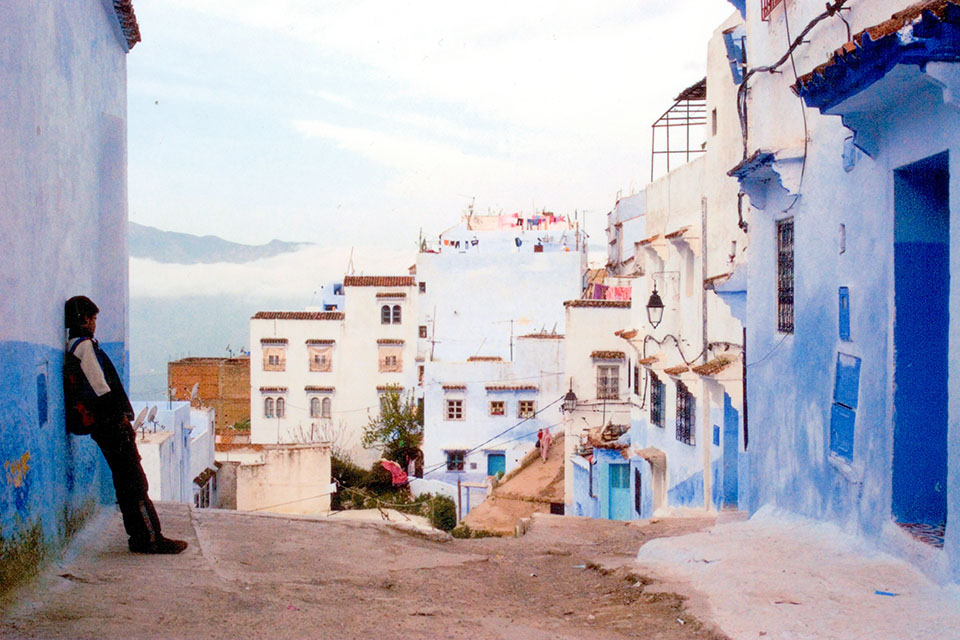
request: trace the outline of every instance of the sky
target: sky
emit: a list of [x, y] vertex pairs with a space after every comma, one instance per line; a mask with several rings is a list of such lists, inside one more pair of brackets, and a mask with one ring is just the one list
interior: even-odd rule
[[430, 238], [456, 223], [471, 202], [477, 212], [576, 213], [600, 243], [605, 218], [618, 197], [641, 189], [649, 176], [650, 126], [679, 92], [705, 75], [707, 38], [734, 8], [723, 0], [606, 0], [602, 2], [528, 1], [465, 3], [422, 1], [404, 3], [363, 0], [136, 0], [135, 8], [143, 39], [128, 55], [129, 219], [159, 228], [259, 245], [273, 239], [314, 242], [322, 248], [356, 247], [359, 255], [408, 254], [412, 263], [420, 231]]

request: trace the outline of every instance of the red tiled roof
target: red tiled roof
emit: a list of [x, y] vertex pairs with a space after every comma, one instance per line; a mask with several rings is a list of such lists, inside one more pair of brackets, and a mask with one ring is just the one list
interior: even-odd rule
[[625, 358], [625, 354], [623, 351], [597, 350], [592, 352], [590, 357], [594, 359], [609, 360], [621, 360]]
[[703, 78], [680, 93], [675, 99], [677, 102], [685, 100], [701, 100], [706, 99], [707, 93], [707, 79]]
[[674, 231], [666, 234], [663, 236], [667, 239], [676, 239], [682, 237], [690, 228], [689, 226], [685, 226]]
[[398, 384], [389, 384], [385, 385], [377, 385], [377, 391], [381, 392], [394, 390], [398, 391], [402, 391], [402, 386]]
[[406, 292], [379, 292], [376, 294], [376, 298], [388, 298], [392, 299], [397, 298], [406, 298]]
[[546, 333], [533, 333], [520, 336], [518, 338], [531, 339], [564, 339], [564, 334]]
[[886, 36], [894, 34], [905, 26], [921, 17], [924, 12], [928, 12], [940, 19], [944, 18], [951, 5], [960, 7], [960, 0], [926, 0], [912, 5], [901, 11], [893, 14], [890, 19], [872, 27], [863, 30], [853, 36], [851, 40], [835, 50], [828, 61], [820, 65], [810, 72], [801, 76], [793, 87], [795, 92], [810, 81], [814, 75], [823, 75], [826, 69], [848, 55], [855, 53], [858, 47], [862, 47], [864, 36], [869, 35], [870, 40], [874, 42]]
[[723, 356], [720, 356], [699, 366], [692, 367], [692, 372], [705, 376], [713, 376], [730, 366], [735, 361], [731, 358]]
[[664, 371], [667, 375], [676, 376], [688, 371], [689, 371], [689, 367], [684, 365], [666, 368], [665, 367]]
[[311, 386], [309, 385], [304, 387], [304, 390], [308, 392], [312, 392], [331, 393], [335, 391], [335, 387], [323, 386]]
[[466, 384], [445, 384], [441, 386], [445, 390], [466, 390]]
[[661, 236], [658, 234], [649, 237], [636, 243], [637, 245], [642, 246], [649, 244], [657, 240]]
[[538, 391], [538, 386], [534, 385], [489, 385], [485, 387], [487, 391]]
[[345, 276], [343, 286], [413, 286], [415, 283], [415, 278], [411, 276]]
[[259, 311], [250, 319], [281, 320], [343, 320], [346, 315], [342, 312], [316, 312], [294, 311]]
[[649, 366], [653, 364], [659, 360], [658, 356], [655, 355], [639, 359], [637, 364], [644, 366]]
[[616, 331], [614, 335], [629, 340], [634, 338], [638, 333], [638, 329], [624, 329], [622, 330]]
[[134, 11], [132, 0], [113, 0], [112, 3], [129, 50], [132, 49], [136, 43], [141, 41], [141, 35]]
[[564, 301], [564, 307], [572, 307], [583, 308], [587, 307], [594, 308], [616, 308], [627, 309], [631, 307], [631, 300], [604, 300], [582, 299]]
[[304, 342], [308, 345], [328, 345], [335, 344], [335, 340], [331, 339], [308, 339]]
[[376, 340], [378, 345], [401, 345], [406, 342], [402, 339], [389, 339], [384, 338]]
[[289, 342], [287, 338], [261, 338], [260, 342], [263, 344], [286, 344]]
[[269, 387], [261, 386], [259, 390], [264, 393], [287, 393], [287, 387]]
[[467, 358], [467, 362], [502, 362], [502, 357], [496, 356], [472, 356]]

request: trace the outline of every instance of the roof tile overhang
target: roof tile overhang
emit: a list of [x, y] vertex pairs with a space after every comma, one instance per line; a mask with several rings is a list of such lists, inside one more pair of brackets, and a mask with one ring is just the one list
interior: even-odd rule
[[377, 345], [402, 345], [406, 342], [402, 339], [393, 339], [384, 338], [380, 339], [377, 339]]
[[326, 386], [316, 386], [308, 385], [304, 387], [305, 392], [328, 393], [332, 393], [336, 390], [334, 387]]
[[486, 391], [490, 392], [495, 391], [538, 391], [538, 385], [486, 385]]
[[258, 320], [343, 320], [346, 315], [342, 312], [297, 312], [275, 311], [259, 311], [250, 319]]
[[132, 0], [112, 0], [113, 7], [119, 22], [120, 29], [126, 42], [128, 52], [132, 49], [136, 43], [141, 41], [141, 36], [138, 23], [134, 11]]
[[376, 298], [381, 299], [401, 299], [406, 297], [406, 292], [376, 292]]
[[631, 306], [631, 300], [605, 300], [583, 299], [569, 300], [564, 302], [564, 307], [583, 308], [610, 308], [629, 309]]
[[885, 119], [877, 115], [901, 103], [904, 95], [915, 95], [934, 87], [944, 102], [957, 104], [960, 99], [960, 72], [956, 71], [960, 58], [960, 0], [925, 0], [895, 14], [888, 20], [860, 32], [833, 53], [828, 61], [798, 79], [792, 90], [810, 107], [819, 109], [823, 114], [842, 116], [844, 125], [855, 131], [855, 144], [872, 157], [878, 150], [878, 136]]
[[333, 345], [336, 341], [333, 339], [307, 339], [304, 344], [311, 345]]
[[636, 243], [634, 243], [638, 246], [645, 246], [650, 244], [660, 238], [660, 234], [656, 234]]
[[590, 357], [593, 359], [602, 360], [621, 360], [625, 359], [625, 354], [623, 351], [603, 350], [597, 350], [592, 352]]
[[393, 286], [400, 287], [406, 287], [415, 285], [415, 278], [411, 276], [345, 276], [343, 286], [378, 286], [389, 287]]
[[690, 230], [691, 226], [685, 226], [665, 234], [663, 238], [670, 240], [675, 240], [680, 239]]
[[466, 384], [442, 384], [442, 389], [446, 391], [461, 391], [466, 390]]
[[503, 362], [502, 357], [498, 356], [471, 356], [467, 358], [467, 362]]
[[261, 386], [259, 389], [261, 393], [286, 393], [288, 389], [285, 387], [275, 387]]
[[630, 340], [636, 337], [639, 331], [636, 329], [623, 329], [615, 332], [614, 335], [621, 338], [626, 340]]
[[659, 358], [656, 354], [648, 357], [642, 358], [637, 361], [638, 364], [644, 366], [651, 366], [657, 362]]
[[678, 376], [690, 370], [689, 366], [682, 365], [678, 366], [670, 367], [664, 369], [664, 373], [671, 376]]
[[726, 356], [720, 356], [700, 365], [692, 367], [692, 371], [702, 376], [714, 376], [730, 366], [734, 363], [734, 359]]

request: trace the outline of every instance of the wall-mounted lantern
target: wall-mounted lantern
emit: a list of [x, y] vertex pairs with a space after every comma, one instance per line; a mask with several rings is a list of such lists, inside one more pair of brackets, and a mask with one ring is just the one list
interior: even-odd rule
[[654, 288], [646, 307], [649, 322], [654, 329], [661, 323], [664, 310], [664, 305], [662, 300], [658, 293], [655, 282], [654, 284]]
[[562, 407], [562, 411], [568, 413], [572, 412], [576, 409], [577, 403], [577, 396], [572, 390], [572, 377], [571, 379], [570, 388], [563, 398]]

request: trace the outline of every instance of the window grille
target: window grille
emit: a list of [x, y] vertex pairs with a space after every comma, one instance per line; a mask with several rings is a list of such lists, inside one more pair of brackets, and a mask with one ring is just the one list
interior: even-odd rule
[[493, 416], [501, 416], [505, 415], [505, 401], [491, 401], [489, 413]]
[[769, 19], [769, 17], [775, 8], [782, 3], [783, 0], [762, 0], [761, 5], [761, 19], [765, 21]]
[[597, 398], [602, 399], [615, 400], [619, 399], [619, 377], [618, 366], [602, 365], [597, 367]]
[[325, 398], [322, 400], [321, 411], [321, 417], [326, 418], [331, 418], [331, 406], [332, 402], [330, 398]]
[[640, 369], [639, 365], [634, 365], [633, 370], [633, 391], [635, 395], [640, 395], [640, 386], [639, 382], [640, 374]]
[[777, 246], [778, 258], [777, 287], [778, 301], [777, 305], [778, 323], [778, 331], [782, 333], [794, 333], [794, 227], [793, 218], [777, 222]]
[[383, 305], [381, 308], [381, 324], [391, 324], [391, 310], [389, 305]]
[[425, 325], [420, 325], [419, 328], [419, 334], [418, 334], [420, 338], [426, 338], [428, 337], [427, 330], [427, 326]]
[[518, 417], [523, 418], [533, 418], [535, 415], [535, 402], [531, 400], [520, 400], [518, 403]]
[[401, 324], [401, 309], [400, 305], [394, 305], [392, 311], [392, 324]]
[[464, 462], [465, 452], [461, 450], [457, 451], [447, 451], [447, 463], [446, 467], [448, 471], [464, 471]]
[[264, 417], [269, 418], [274, 417], [274, 400], [268, 396], [264, 401]]
[[276, 403], [276, 417], [281, 418], [285, 417], [285, 400], [282, 398], [277, 398]]
[[677, 405], [676, 428], [676, 439], [687, 444], [691, 445], [695, 444], [694, 430], [694, 396], [689, 391], [684, 383], [677, 381]]
[[634, 505], [635, 511], [638, 516], [642, 516], [642, 474], [640, 469], [634, 468]]
[[650, 417], [651, 423], [660, 428], [664, 428], [664, 384], [655, 374], [650, 373]]
[[463, 420], [463, 400], [447, 400], [446, 403], [445, 420]]
[[319, 398], [313, 397], [310, 401], [310, 416], [315, 418], [320, 416], [320, 410], [321, 404]]

